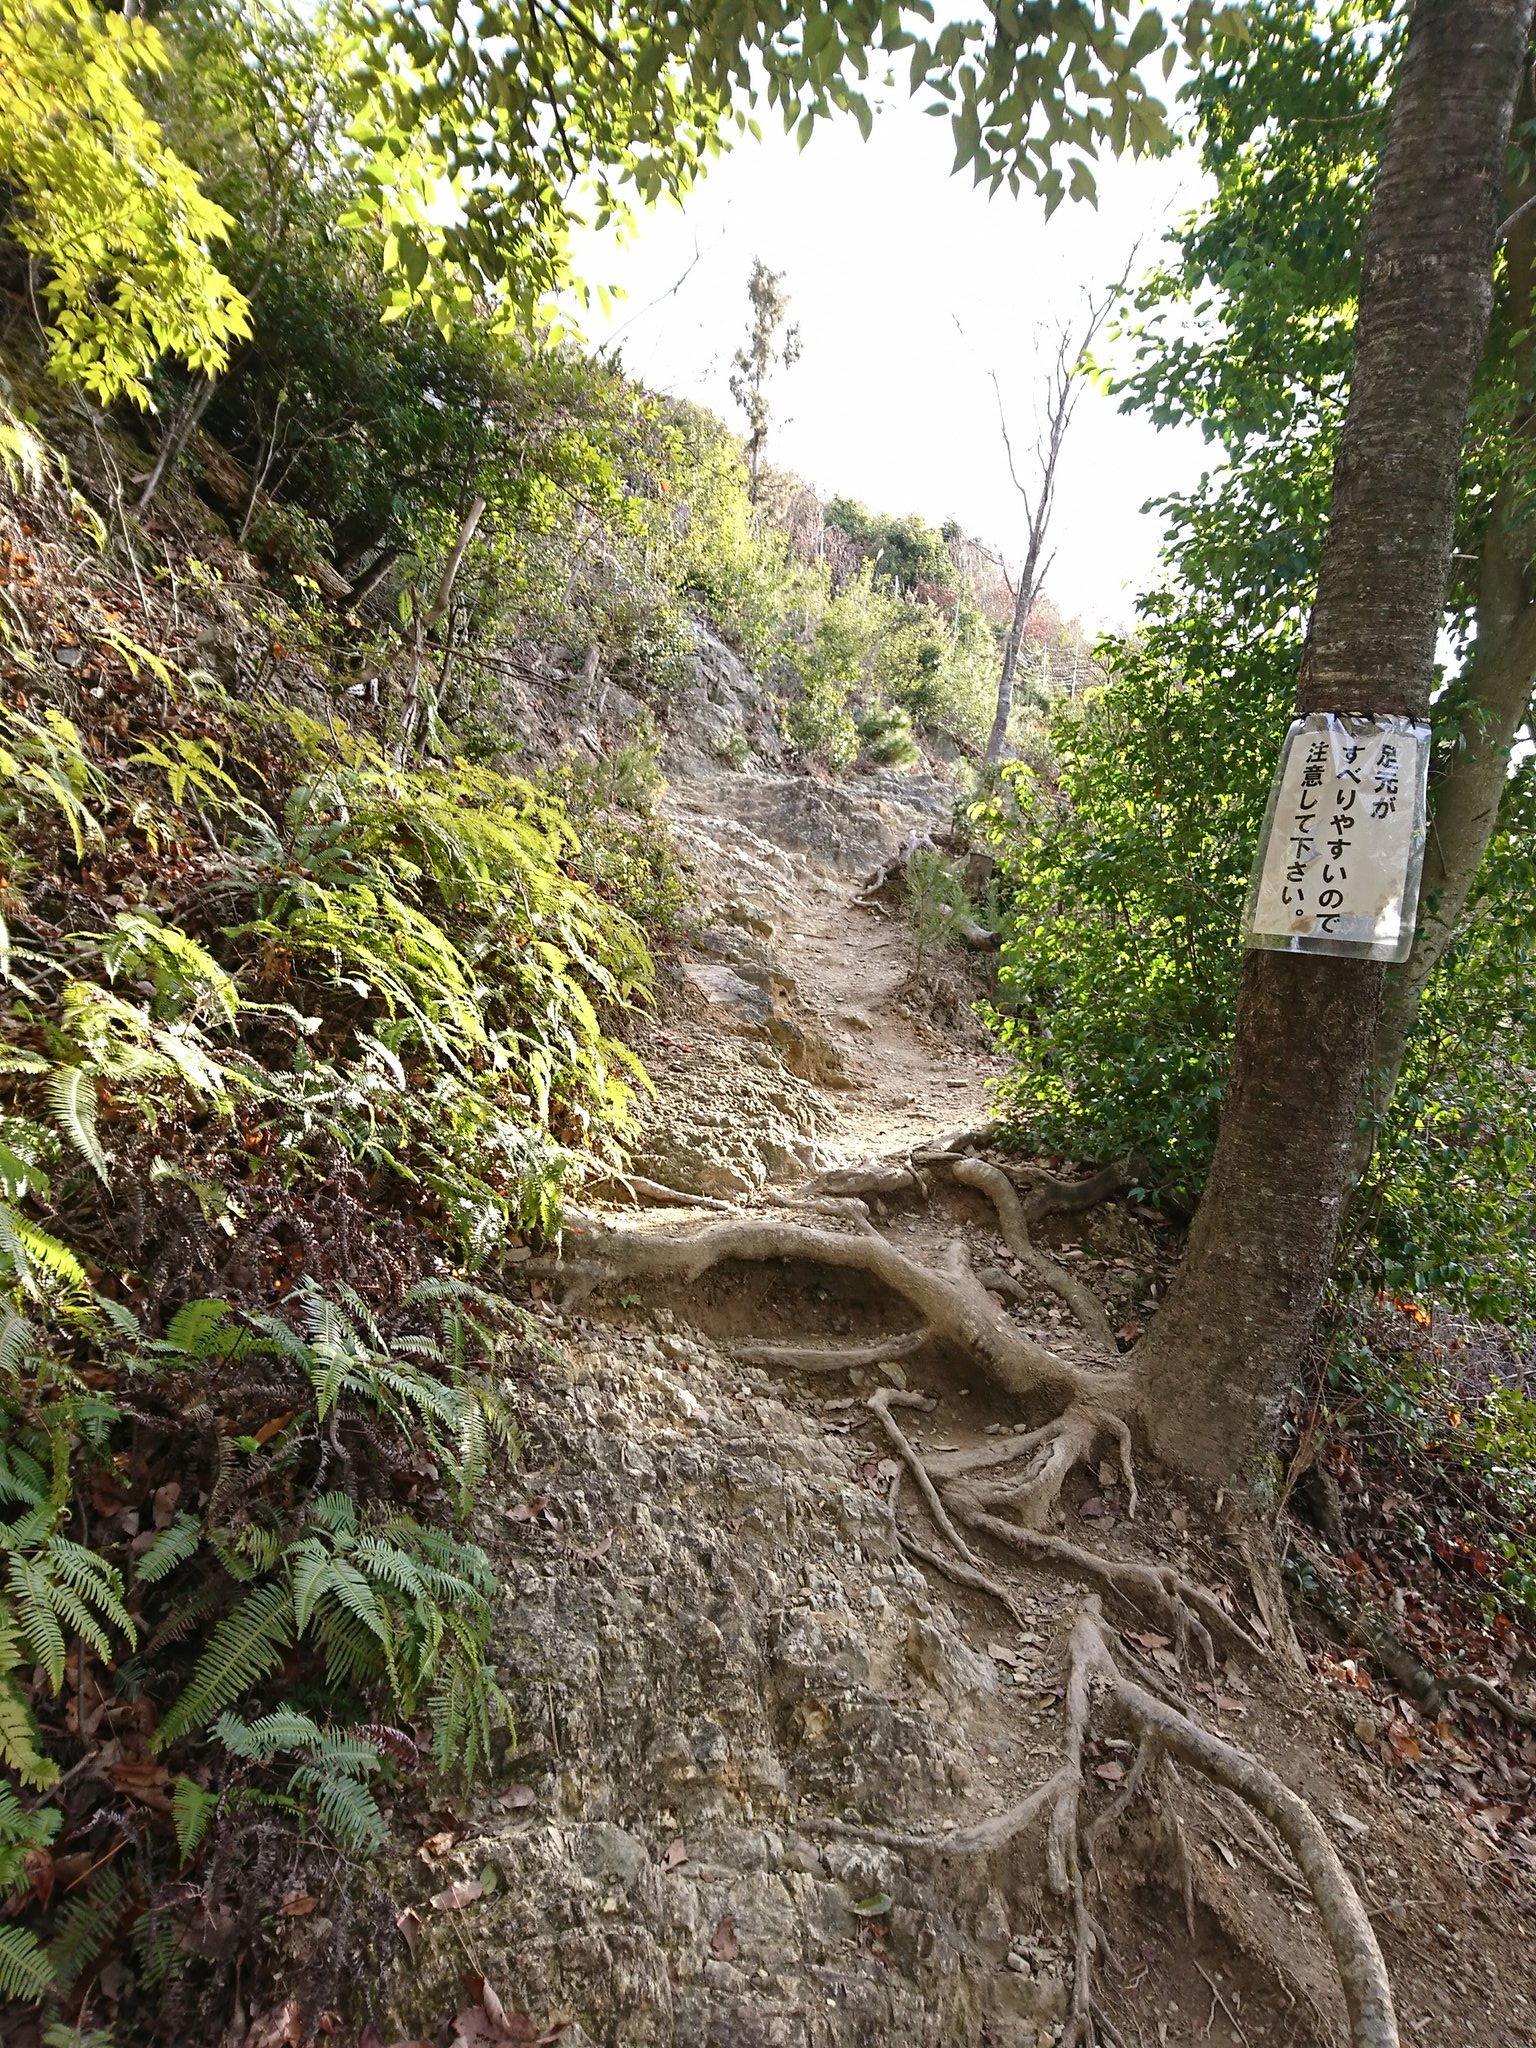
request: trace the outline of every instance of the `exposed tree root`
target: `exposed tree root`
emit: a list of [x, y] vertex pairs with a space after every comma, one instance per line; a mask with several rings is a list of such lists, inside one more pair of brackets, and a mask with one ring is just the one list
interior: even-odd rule
[[[1198, 1723], [1191, 1714], [1159, 1696], [1127, 1672], [1123, 1648], [1104, 1619], [1098, 1595], [1089, 1595], [1074, 1625], [1069, 1647], [1063, 1760], [1057, 1771], [1018, 1803], [981, 1821], [930, 1836], [831, 1820], [801, 1822], [821, 1832], [853, 1837], [906, 1853], [940, 1859], [996, 1854], [1044, 1818], [1047, 1883], [1069, 1905], [1074, 1935], [1074, 1970], [1067, 2041], [1081, 2048], [1115, 2038], [1093, 1993], [1095, 1962], [1105, 1954], [1106, 1941], [1088, 1909], [1084, 1874], [1105, 1851], [1106, 1838], [1149, 1787], [1161, 1757], [1170, 1757], [1245, 1803], [1274, 1827], [1295, 1860], [1336, 1960], [1347, 2006], [1353, 2048], [1398, 2048], [1399, 2038], [1385, 1966], [1367, 1912], [1319, 1821], [1305, 1802], [1254, 1757]], [[1084, 1824], [1085, 1745], [1093, 1723], [1106, 1710], [1139, 1737], [1138, 1754], [1124, 1785], [1104, 1813]]]
[[651, 1205], [704, 1210], [729, 1214], [738, 1213], [737, 1205], [717, 1198], [678, 1190], [644, 1177], [614, 1171], [604, 1176], [595, 1185], [616, 1187], [623, 1190], [636, 1205]]
[[[1060, 1768], [1011, 1808], [935, 1835], [829, 1820], [801, 1824], [935, 1860], [994, 1855], [1042, 1823], [1047, 1882], [1069, 1912], [1075, 1957], [1063, 2048], [1116, 2048], [1121, 2038], [1094, 1990], [1110, 1947], [1089, 1906], [1087, 1874], [1105, 1869], [1118, 1828], [1138, 1802], [1159, 1802], [1179, 1785], [1179, 1767], [1234, 1798], [1259, 1832], [1270, 1827], [1296, 1862], [1296, 1879], [1266, 1850], [1243, 1846], [1285, 1884], [1305, 1886], [1338, 1963], [1354, 2048], [1397, 2048], [1398, 2036], [1384, 1965], [1365, 1909], [1323, 1828], [1304, 1802], [1253, 1756], [1204, 1726], [1177, 1695], [1177, 1680], [1153, 1669], [1103, 1618], [1103, 1596], [1167, 1630], [1180, 1663], [1196, 1652], [1214, 1678], [1218, 1643], [1262, 1657], [1256, 1637], [1208, 1590], [1166, 1565], [1099, 1555], [1048, 1529], [1069, 1474], [1110, 1446], [1133, 1515], [1137, 1496], [1130, 1427], [1143, 1421], [1134, 1361], [1120, 1361], [1109, 1315], [1082, 1280], [1034, 1246], [1028, 1225], [1054, 1210], [1086, 1206], [1131, 1184], [1130, 1162], [1076, 1185], [967, 1155], [977, 1134], [960, 1133], [898, 1164], [883, 1162], [820, 1177], [796, 1204], [817, 1209], [827, 1223], [740, 1214], [685, 1231], [611, 1228], [592, 1218], [569, 1217], [563, 1257], [537, 1265], [578, 1292], [605, 1281], [694, 1282], [725, 1262], [806, 1262], [868, 1274], [917, 1311], [919, 1327], [862, 1345], [746, 1344], [734, 1350], [742, 1361], [809, 1372], [888, 1367], [930, 1345], [948, 1345], [972, 1357], [1004, 1391], [1058, 1411], [1039, 1426], [969, 1450], [925, 1451], [906, 1433], [897, 1411], [932, 1409], [925, 1395], [888, 1385], [867, 1401], [901, 1463], [890, 1506], [896, 1534], [908, 1554], [1022, 1618], [1015, 1598], [974, 1547], [979, 1538], [1091, 1584], [1068, 1643], [1064, 1743]], [[1093, 1354], [1080, 1362], [1048, 1348], [1012, 1322], [988, 1290], [1017, 1298], [1025, 1291], [1001, 1269], [973, 1270], [961, 1242], [931, 1266], [898, 1249], [871, 1221], [862, 1199], [925, 1190], [928, 1172], [945, 1172], [991, 1201], [1003, 1239], [1029, 1277], [1068, 1305]], [[1086, 1742], [1105, 1718], [1137, 1739], [1129, 1775], [1105, 1810], [1089, 1816]], [[902, 1477], [916, 1489], [939, 1537], [931, 1546], [903, 1527], [895, 1508]], [[1180, 1817], [1165, 1806], [1166, 1826], [1183, 1862], [1186, 1909], [1193, 1913], [1192, 1875]], [[1519, 1717], [1488, 1683], [1455, 1680]]]
[[742, 1344], [729, 1347], [729, 1355], [744, 1363], [814, 1374], [860, 1368], [876, 1368], [911, 1356], [930, 1342], [930, 1331], [922, 1329], [861, 1346], [835, 1347], [762, 1344]]
[[[1133, 1412], [1133, 1379], [1118, 1363], [1110, 1320], [1085, 1285], [1032, 1246], [1024, 1207], [1010, 1179], [999, 1168], [958, 1151], [974, 1134], [959, 1133], [924, 1157], [990, 1198], [1015, 1257], [1071, 1308], [1097, 1358], [1081, 1363], [1058, 1354], [1019, 1329], [995, 1302], [956, 1241], [941, 1266], [926, 1266], [882, 1237], [853, 1193], [819, 1193], [810, 1200], [851, 1227], [843, 1230], [773, 1218], [741, 1216], [681, 1233], [608, 1227], [595, 1218], [568, 1213], [563, 1256], [534, 1267], [563, 1281], [573, 1298], [608, 1279], [694, 1281], [727, 1261], [802, 1261], [867, 1272], [919, 1311], [928, 1337], [967, 1352], [1009, 1393], [1056, 1403], [1063, 1413], [1039, 1438], [1040, 1455], [1027, 1483], [1011, 1490], [1010, 1507], [1034, 1527], [1044, 1526], [1072, 1469], [1107, 1435], [1116, 1443], [1130, 1485], [1128, 1413]], [[810, 1359], [806, 1370], [831, 1370], [833, 1356], [821, 1347], [794, 1347]], [[1040, 1193], [1054, 1206], [1062, 1191], [1058, 1184]], [[839, 1179], [839, 1189], [863, 1184], [856, 1175]], [[761, 1362], [772, 1363], [768, 1347], [758, 1347]]]
[[1085, 1284], [1035, 1248], [1030, 1238], [1024, 1208], [1010, 1179], [1000, 1168], [980, 1159], [969, 1158], [956, 1161], [952, 1169], [954, 1180], [988, 1194], [996, 1209], [1004, 1240], [1021, 1264], [1068, 1305], [1102, 1357], [1112, 1358], [1118, 1353], [1112, 1326], [1102, 1305]]
[[1442, 1676], [1438, 1682], [1448, 1693], [1469, 1692], [1486, 1701], [1513, 1724], [1527, 1730], [1536, 1730], [1536, 1713], [1520, 1707], [1510, 1700], [1489, 1681], [1477, 1675], [1464, 1672], [1451, 1672]]

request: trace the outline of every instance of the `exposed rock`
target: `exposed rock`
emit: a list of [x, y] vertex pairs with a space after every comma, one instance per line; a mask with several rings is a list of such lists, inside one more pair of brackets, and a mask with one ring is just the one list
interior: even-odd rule
[[694, 650], [686, 659], [687, 677], [668, 703], [663, 761], [670, 772], [692, 773], [715, 770], [734, 757], [736, 766], [745, 767], [750, 762], [777, 764], [785, 752], [771, 698], [740, 657], [704, 625], [694, 625]]
[[[709, 1345], [678, 1335], [665, 1362], [657, 1339], [602, 1333], [529, 1391], [530, 1455], [559, 1527], [482, 1514], [476, 1532], [496, 1559], [504, 1590], [494, 1655], [517, 1709], [518, 1753], [455, 1829], [454, 1846], [430, 1866], [409, 1855], [358, 1882], [421, 1915], [414, 1964], [389, 1922], [380, 1922], [376, 2018], [385, 2039], [429, 2039], [462, 2004], [466, 1953], [505, 2005], [594, 2048], [841, 2048], [995, 2040], [1044, 1994], [1000, 1965], [1011, 1935], [997, 1895], [936, 1875], [873, 1845], [806, 1834], [795, 1819], [850, 1811], [891, 1824], [915, 1810], [951, 1813], [972, 1752], [967, 1720], [947, 1706], [932, 1713], [903, 1701], [906, 1628], [926, 1601], [923, 1580], [897, 1550], [880, 1500], [859, 1486], [849, 1449], [720, 1362]], [[932, 1627], [933, 1668], [963, 1673], [972, 1693], [979, 1657]], [[435, 1912], [428, 1901], [458, 1877], [487, 1878], [495, 1885], [458, 1913]], [[884, 1588], [882, 1606], [849, 1599], [861, 1582]], [[532, 1808], [502, 1791], [515, 1782], [533, 1787]], [[892, 1902], [872, 1923], [865, 1902], [878, 1893]]]

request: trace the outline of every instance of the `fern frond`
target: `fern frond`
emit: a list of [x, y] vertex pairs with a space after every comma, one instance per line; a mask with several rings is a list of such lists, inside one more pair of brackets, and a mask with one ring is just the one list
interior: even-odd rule
[[180, 1862], [185, 1865], [200, 1847], [210, 1820], [218, 1805], [220, 1795], [201, 1786], [188, 1776], [178, 1775], [172, 1782], [172, 1813]]
[[14, 1925], [0, 1924], [0, 1998], [40, 2002], [55, 1985], [55, 1973], [49, 1957], [30, 1930]]
[[387, 1614], [376, 1593], [362, 1572], [344, 1558], [332, 1559], [325, 1589], [334, 1598], [377, 1638], [387, 1659], [390, 1653], [391, 1631]]
[[309, 1715], [290, 1709], [280, 1709], [248, 1723], [229, 1713], [222, 1714], [214, 1725], [212, 1735], [234, 1755], [245, 1761], [268, 1763], [281, 1751], [289, 1749], [312, 1750], [324, 1742], [324, 1733]]
[[214, 1342], [215, 1338], [222, 1336], [233, 1315], [231, 1303], [218, 1298], [200, 1298], [188, 1302], [175, 1313], [155, 1349], [179, 1352], [194, 1360], [224, 1351], [224, 1345]]
[[55, 1984], [61, 1992], [67, 1992], [102, 1955], [112, 1941], [132, 1903], [129, 1883], [115, 1862], [97, 1871], [60, 1914], [47, 1953]]
[[90, 1296], [85, 1270], [74, 1254], [60, 1241], [23, 1218], [7, 1204], [0, 1201], [0, 1256], [8, 1261], [17, 1282], [37, 1300], [50, 1300], [50, 1294], [71, 1293], [84, 1297]]
[[42, 1466], [22, 1445], [14, 1444], [0, 1444], [0, 1501], [24, 1503], [32, 1507], [42, 1506], [48, 1497], [48, 1477]]
[[352, 1777], [311, 1770], [296, 1771], [290, 1785], [301, 1790], [312, 1790], [321, 1820], [342, 1848], [359, 1852], [378, 1851], [387, 1839], [388, 1831], [376, 1800], [368, 1786]]
[[46, 1090], [62, 1133], [82, 1156], [104, 1185], [110, 1185], [110, 1171], [99, 1141], [97, 1121], [99, 1107], [95, 1081], [79, 1066], [55, 1067], [47, 1077]]
[[60, 1534], [49, 1538], [46, 1555], [54, 1570], [57, 1584], [71, 1588], [83, 1601], [89, 1602], [107, 1621], [124, 1632], [133, 1644], [136, 1636], [135, 1624], [124, 1606], [122, 1577], [116, 1567], [90, 1548]]
[[309, 1504], [308, 1516], [311, 1521], [332, 1534], [355, 1536], [358, 1529], [357, 1504], [345, 1493], [333, 1490], [316, 1496]]
[[43, 1666], [55, 1695], [63, 1684], [67, 1645], [51, 1595], [52, 1589], [47, 1573], [39, 1561], [30, 1556], [15, 1553], [10, 1560], [8, 1580], [15, 1603], [14, 1612], [16, 1624], [35, 1661]]
[[170, 1524], [157, 1534], [153, 1542], [138, 1559], [134, 1568], [135, 1583], [143, 1585], [158, 1583], [194, 1554], [202, 1541], [201, 1525], [197, 1518], [184, 1513], [178, 1513]]
[[292, 1641], [294, 1625], [292, 1594], [286, 1584], [277, 1581], [256, 1587], [215, 1629], [188, 1683], [155, 1734], [152, 1745], [160, 1751], [195, 1728], [202, 1727], [273, 1670]]
[[58, 1765], [42, 1754], [40, 1735], [25, 1695], [7, 1669], [0, 1673], [0, 1760], [24, 1784], [43, 1791], [55, 1782], [60, 1774]]
[[344, 1608], [328, 1602], [318, 1608], [314, 1617], [314, 1629], [324, 1652], [328, 1684], [343, 1689], [357, 1688], [377, 1679], [384, 1670], [386, 1661], [379, 1642], [373, 1633]]

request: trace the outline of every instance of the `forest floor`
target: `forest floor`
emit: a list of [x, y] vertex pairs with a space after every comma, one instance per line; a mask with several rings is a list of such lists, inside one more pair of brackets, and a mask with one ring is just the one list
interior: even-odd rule
[[[553, 1347], [525, 1387], [530, 1443], [520, 1494], [481, 1517], [508, 1591], [500, 1649], [520, 1720], [512, 1783], [464, 1813], [427, 1817], [417, 1861], [381, 1876], [415, 1967], [395, 1977], [385, 2028], [426, 2036], [470, 1990], [456, 2038], [755, 2048], [970, 2042], [997, 2048], [1043, 2048], [1069, 2037], [1075, 1934], [1034, 1832], [952, 1854], [871, 1839], [961, 1829], [1012, 1808], [1058, 1768], [1071, 1723], [1067, 1650], [1088, 1589], [1078, 1571], [992, 1549], [985, 1572], [1011, 1605], [923, 1561], [940, 1539], [911, 1492], [892, 1513], [903, 1465], [871, 1397], [920, 1390], [934, 1405], [905, 1430], [920, 1455], [986, 1454], [1034, 1420], [944, 1344], [834, 1375], [764, 1365], [765, 1345], [881, 1345], [910, 1318], [867, 1274], [807, 1264], [725, 1262], [692, 1281], [564, 1293], [559, 1278], [532, 1283]], [[769, 1215], [811, 1177], [879, 1158], [898, 1164], [946, 1132], [983, 1125], [993, 1063], [965, 1009], [980, 982], [950, 959], [920, 967], [900, 912], [864, 903], [859, 881], [913, 833], [943, 828], [947, 790], [916, 776], [829, 787], [792, 774], [675, 774], [666, 810], [697, 876], [702, 917], [638, 1046], [658, 1086], [635, 1169], [650, 1207], [640, 1227], [669, 1237], [713, 1222], [724, 1205]], [[1169, 1696], [1305, 1797], [1349, 1874], [1387, 1958], [1404, 2041], [1457, 2048], [1536, 2040], [1530, 1837], [1499, 1832], [1530, 1787], [1518, 1730], [1491, 1764], [1486, 1723], [1427, 1718], [1334, 1645], [1294, 1669], [1274, 1647], [1200, 1670], [1157, 1617], [1118, 1606], [1117, 1617]], [[1328, 2044], [1346, 2038], [1338, 1976], [1311, 1897], [1282, 1841], [1244, 1802], [1164, 1760], [1140, 1802], [1107, 1822], [1085, 1888], [1104, 1941], [1097, 1970], [1098, 2038], [1138, 2044]], [[1232, 1504], [1142, 1469], [1136, 1504], [1111, 1461], [1072, 1473], [1061, 1497], [1062, 1534], [1087, 1550], [1181, 1574], [1261, 1640]], [[1042, 1344], [1081, 1356], [1078, 1325], [1014, 1256], [988, 1200], [945, 1179], [869, 1202], [874, 1228], [907, 1255], [937, 1266], [954, 1247], [1013, 1276], [1016, 1321]], [[1041, 1223], [1035, 1241], [1096, 1293], [1126, 1343], [1168, 1288], [1181, 1240], [1156, 1214], [1120, 1198]], [[1135, 1746], [1111, 1716], [1093, 1726], [1082, 1761], [1087, 1829], [1126, 1790]], [[634, 1208], [617, 1199], [598, 1216], [632, 1226]]]

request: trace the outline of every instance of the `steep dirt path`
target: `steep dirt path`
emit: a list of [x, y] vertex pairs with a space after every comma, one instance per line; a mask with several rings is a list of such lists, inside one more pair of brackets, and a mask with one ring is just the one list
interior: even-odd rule
[[676, 776], [664, 805], [670, 824], [694, 868], [701, 904], [699, 924], [660, 1022], [640, 1046], [659, 1088], [638, 1169], [683, 1192], [736, 1196], [825, 1167], [916, 1144], [943, 1129], [979, 1122], [987, 1115], [986, 1084], [1000, 1068], [972, 1032], [968, 1043], [921, 1023], [921, 1000], [911, 1001], [915, 955], [909, 928], [900, 916], [859, 902], [859, 883], [909, 838], [943, 831], [953, 799], [949, 787], [931, 776], [885, 774], [829, 786], [799, 775], [695, 772]]
[[[517, 1717], [505, 1784], [433, 1828], [383, 1879], [385, 1952], [409, 1913], [411, 1963], [393, 1977], [378, 2039], [445, 2039], [467, 1983], [491, 1992], [457, 2015], [458, 2048], [560, 2035], [567, 2048], [1054, 2048], [1068, 2041], [1079, 1928], [1026, 1835], [988, 1854], [938, 1856], [869, 1839], [860, 1822], [928, 1838], [1014, 1809], [1062, 1767], [1069, 1706], [1063, 1682], [1086, 1589], [1048, 1561], [986, 1548], [1008, 1606], [941, 1564], [930, 1528], [870, 1402], [908, 1386], [932, 1404], [900, 1411], [921, 1458], [991, 1455], [1030, 1424], [960, 1347], [936, 1343], [881, 1370], [798, 1371], [780, 1347], [861, 1345], [905, 1329], [904, 1306], [863, 1274], [782, 1260], [583, 1287], [539, 1275], [531, 1301], [554, 1342], [524, 1367], [525, 1459], [485, 1498], [476, 1525], [503, 1587], [495, 1659]], [[949, 792], [916, 776], [829, 788], [795, 776], [698, 772], [675, 775], [667, 813], [696, 869], [704, 913], [639, 1046], [659, 1088], [635, 1170], [686, 1193], [769, 1198], [810, 1173], [980, 1120], [991, 1061], [914, 1022], [903, 1002], [913, 954], [903, 925], [857, 907], [857, 882], [912, 834], [945, 822]], [[1302, 1793], [1361, 1883], [1396, 1982], [1407, 2041], [1466, 2048], [1533, 2040], [1520, 1909], [1485, 1872], [1486, 1845], [1431, 1794], [1386, 1775], [1357, 1690], [1333, 1700], [1268, 1658], [1184, 1669], [1171, 1635], [1133, 1606], [1134, 1642], [1168, 1685]], [[1343, 2017], [1334, 1962], [1286, 1850], [1206, 1785], [1169, 1779], [1093, 1867], [1093, 1912], [1111, 1933], [1096, 2039], [1170, 2048], [1338, 2048]], [[1135, 1520], [1114, 1459], [1074, 1469], [1062, 1500], [1064, 1538], [1220, 1587], [1246, 1583], [1220, 1508], [1146, 1472]], [[1039, 1233], [1119, 1317], [1144, 1313], [1135, 1285], [1167, 1272], [1147, 1219], [1112, 1201]], [[1007, 1258], [995, 1210], [969, 1187], [934, 1179], [931, 1195], [874, 1205], [882, 1238], [933, 1268], [958, 1244], [974, 1270]], [[1077, 1761], [1086, 1800], [1102, 1814], [1135, 1764], [1127, 1729], [1109, 1717]], [[1014, 1312], [1042, 1345], [1076, 1342], [1059, 1300], [1022, 1283]], [[613, 1201], [606, 1221], [665, 1238], [686, 1219]]]

